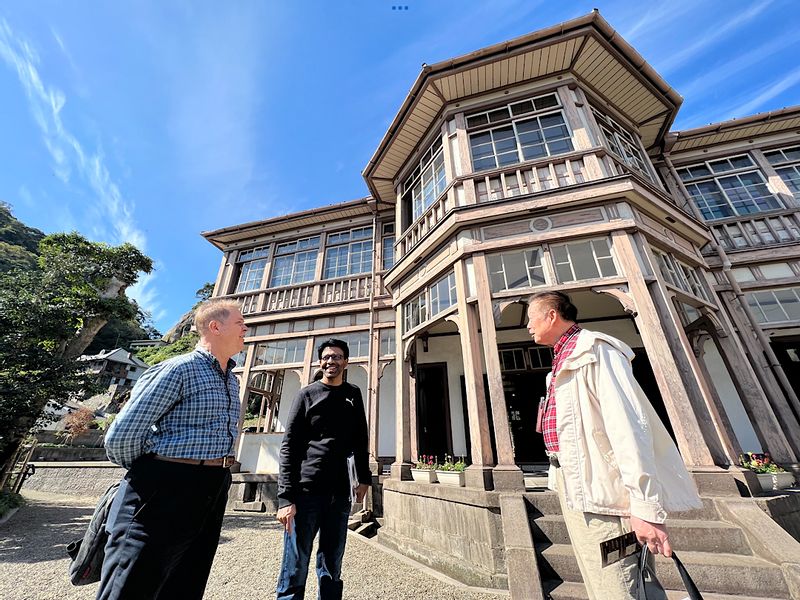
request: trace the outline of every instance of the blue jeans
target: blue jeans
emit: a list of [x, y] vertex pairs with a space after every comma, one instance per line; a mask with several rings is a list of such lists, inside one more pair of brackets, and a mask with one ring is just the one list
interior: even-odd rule
[[309, 562], [314, 538], [319, 531], [319, 544], [317, 554], [316, 568], [318, 581], [318, 600], [342, 600], [343, 583], [340, 577], [342, 561], [346, 543], [347, 523], [351, 508], [350, 497], [304, 493], [297, 500], [292, 534], [284, 533], [284, 549], [282, 565], [277, 587], [277, 600], [300, 600], [304, 598]]

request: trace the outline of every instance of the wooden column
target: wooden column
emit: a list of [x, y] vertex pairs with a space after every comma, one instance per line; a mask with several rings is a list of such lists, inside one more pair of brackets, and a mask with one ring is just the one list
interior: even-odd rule
[[254, 358], [256, 345], [254, 342], [246, 346], [246, 353], [244, 369], [241, 375], [240, 386], [240, 413], [237, 430], [237, 439], [234, 444], [237, 461], [240, 454], [243, 437], [242, 432], [245, 414], [246, 410], [247, 394], [250, 372]]
[[712, 388], [701, 367], [687, 336], [675, 306], [672, 293], [667, 290], [666, 284], [648, 242], [642, 234], [637, 234], [638, 246], [643, 260], [648, 262], [656, 280], [649, 288], [658, 310], [662, 317], [662, 328], [670, 340], [670, 346], [675, 361], [678, 366], [688, 397], [709, 450], [716, 464], [725, 466], [737, 464], [739, 452], [734, 449], [739, 445], [731, 440], [736, 434], [726, 424], [727, 420], [722, 417], [713, 398]]
[[625, 232], [614, 232], [613, 237], [613, 244], [616, 257], [628, 281], [629, 288], [635, 304], [637, 314], [635, 319], [672, 425], [678, 445], [685, 463], [691, 467], [714, 467], [714, 462], [701, 430], [670, 347], [670, 342], [677, 342], [675, 335], [669, 336], [662, 326], [662, 317], [651, 296], [637, 259], [632, 238]]
[[733, 328], [722, 311], [718, 311], [716, 314], [724, 330], [710, 332], [746, 412], [764, 451], [768, 452], [778, 463], [789, 464], [797, 461], [797, 452], [790, 441], [793, 437], [796, 444], [800, 441], [797, 436], [800, 431], [800, 427], [790, 410], [786, 416], [791, 422], [780, 422], [756, 376], [752, 366], [734, 333]]
[[[779, 431], [785, 436], [795, 456], [800, 458], [800, 425], [786, 398], [771, 371], [767, 360], [733, 294], [729, 292], [721, 292], [719, 295], [728, 311], [731, 319], [739, 333], [738, 338], [749, 360], [745, 359], [748, 365], [752, 365], [753, 372], [758, 377], [769, 402], [774, 419]], [[771, 419], [760, 413], [760, 421], [753, 420], [754, 427], [764, 427], [755, 431], [760, 431], [771, 439], [775, 437], [772, 432]], [[753, 405], [753, 397], [748, 396], [745, 400], [745, 410], [764, 411], [759, 404]], [[769, 421], [762, 426], [761, 422], [765, 419]], [[738, 373], [746, 372], [741, 369], [737, 369]]]
[[[466, 131], [466, 121], [464, 113], [457, 113], [455, 116], [457, 141], [459, 149], [461, 172], [464, 176], [473, 173], [472, 166], [470, 160], [471, 153], [470, 151], [468, 135]], [[473, 204], [477, 203], [474, 180], [470, 179], [464, 179], [463, 183], [464, 187], [464, 198], [466, 204]]]
[[215, 281], [215, 285], [212, 293], [212, 297], [220, 296], [225, 294], [227, 290], [224, 290], [223, 283], [224, 277], [231, 253], [230, 251], [226, 251], [223, 255], [218, 271], [217, 277]]
[[398, 304], [396, 308], [396, 338], [397, 342], [395, 366], [396, 370], [396, 445], [395, 460], [391, 467], [391, 477], [398, 480], [411, 479], [410, 444], [410, 429], [409, 416], [410, 406], [409, 397], [410, 381], [409, 364], [406, 360], [402, 338], [403, 328], [403, 315], [402, 304]]
[[497, 464], [493, 470], [493, 482], [495, 490], [524, 490], [524, 480], [522, 470], [516, 465], [502, 377], [489, 279], [485, 256], [483, 253], [475, 253], [473, 257], [481, 332], [488, 382], [490, 401], [497, 453]]
[[492, 489], [492, 466], [494, 462], [491, 442], [483, 380], [483, 369], [478, 328], [479, 322], [475, 308], [468, 304], [469, 288], [465, 260], [458, 260], [455, 264], [455, 276], [457, 295], [459, 336], [461, 344], [467, 401], [467, 406], [471, 446], [472, 464], [466, 469], [465, 480], [468, 487], [483, 489]]
[[[373, 327], [370, 343], [370, 354], [368, 366], [369, 371], [368, 380], [370, 384], [368, 391], [369, 458], [370, 469], [373, 475], [380, 475], [380, 465], [378, 460], [379, 452], [379, 409], [380, 375], [380, 329]], [[374, 320], [374, 313], [369, 317]]]
[[312, 333], [307, 339], [304, 354], [304, 363], [302, 374], [301, 387], [309, 385], [311, 381], [314, 371], [314, 365], [317, 361], [314, 345], [314, 338]]

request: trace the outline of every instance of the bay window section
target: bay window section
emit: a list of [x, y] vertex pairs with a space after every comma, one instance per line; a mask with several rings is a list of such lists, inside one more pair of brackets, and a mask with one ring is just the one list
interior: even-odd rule
[[800, 320], [800, 287], [787, 288], [745, 293], [749, 305], [760, 323], [780, 323], [796, 321]]
[[774, 166], [776, 172], [781, 178], [787, 186], [796, 199], [800, 199], [800, 146], [793, 146], [763, 153], [770, 164]]
[[545, 279], [542, 261], [543, 252], [541, 246], [527, 249], [507, 252], [487, 256], [487, 263], [490, 279], [490, 286], [492, 293], [511, 289], [533, 287], [545, 284]]
[[634, 169], [652, 181], [652, 177], [647, 166], [647, 160], [639, 145], [635, 136], [615, 120], [592, 107], [592, 111], [598, 124], [605, 146], [619, 157], [630, 167]]
[[781, 202], [770, 192], [762, 175], [750, 157], [745, 154], [679, 168], [677, 171], [705, 220], [712, 220], [763, 212], [783, 208]]
[[658, 262], [659, 268], [666, 282], [681, 290], [704, 300], [708, 301], [708, 296], [698, 274], [696, 269], [676, 259], [672, 255], [656, 250], [654, 253]]
[[422, 155], [418, 163], [406, 179], [402, 187], [402, 203], [409, 208], [411, 213], [411, 222], [419, 217], [441, 196], [447, 185], [441, 136], [437, 136], [433, 143]]
[[368, 272], [372, 270], [372, 261], [373, 243], [372, 239], [373, 231], [372, 226], [354, 229], [329, 235], [326, 242], [326, 251], [323, 278], [330, 278], [340, 277]]
[[551, 246], [551, 254], [554, 262], [558, 283], [564, 283], [579, 280], [616, 276], [617, 272], [611, 253], [610, 243], [607, 238], [573, 242]]
[[473, 171], [478, 171], [495, 168], [535, 159], [571, 152], [574, 148], [564, 115], [561, 110], [551, 110], [560, 106], [556, 93], [547, 95], [515, 103], [488, 111], [467, 116], [467, 128], [474, 128], [497, 123], [503, 124], [469, 134]]
[[423, 322], [427, 320], [427, 312], [426, 293], [424, 292], [404, 304], [404, 319], [405, 331], [409, 331]]
[[237, 258], [237, 264], [239, 273], [235, 293], [239, 293], [261, 288], [265, 269], [269, 255], [269, 247], [265, 246], [240, 252]]
[[315, 275], [317, 258], [320, 241], [319, 235], [291, 242], [278, 245], [275, 251], [275, 257], [273, 265], [270, 286], [275, 287], [307, 282], [312, 281]]

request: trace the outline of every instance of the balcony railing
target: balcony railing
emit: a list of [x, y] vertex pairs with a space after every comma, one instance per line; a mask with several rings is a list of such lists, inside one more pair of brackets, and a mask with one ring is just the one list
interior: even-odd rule
[[712, 232], [718, 243], [727, 251], [763, 248], [768, 246], [800, 242], [800, 216], [797, 211], [792, 210], [779, 214], [773, 214], [722, 223], [709, 223]]
[[[240, 301], [243, 315], [265, 312], [274, 312], [308, 307], [325, 304], [331, 304], [368, 299], [371, 293], [371, 274], [363, 274], [357, 276], [319, 282], [314, 282], [285, 287], [234, 294], [229, 296]], [[376, 294], [380, 296], [386, 293], [380, 274], [376, 279]]]
[[[512, 198], [533, 193], [568, 187], [588, 181], [599, 180], [625, 174], [631, 174], [653, 186], [651, 179], [602, 148], [594, 148], [590, 150], [552, 158], [485, 172], [472, 176], [477, 202], [481, 203]], [[462, 181], [457, 181], [400, 235], [395, 246], [398, 259], [405, 255], [457, 204], [456, 197], [461, 191]], [[587, 166], [587, 161], [594, 161], [596, 166], [593, 170]]]

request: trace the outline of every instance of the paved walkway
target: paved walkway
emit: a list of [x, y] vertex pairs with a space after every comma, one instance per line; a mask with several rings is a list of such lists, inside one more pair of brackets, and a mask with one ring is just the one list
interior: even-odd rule
[[[0, 598], [7, 600], [89, 600], [94, 598], [97, 586], [72, 587], [67, 576], [68, 562], [65, 551], [66, 543], [82, 536], [93, 509], [95, 501], [30, 491], [25, 493], [27, 503], [7, 522], [0, 526]], [[206, 593], [205, 598], [215, 600], [235, 598], [262, 599], [274, 598], [275, 583], [280, 565], [282, 536], [279, 524], [271, 518], [260, 515], [228, 515], [224, 522], [221, 541]], [[481, 593], [446, 583], [431, 575], [428, 570], [407, 562], [367, 541], [350, 535], [344, 563], [345, 598], [349, 600], [372, 600], [377, 599], [496, 600], [508, 598], [507, 594]], [[312, 572], [306, 595], [309, 600], [316, 598], [316, 585]]]

